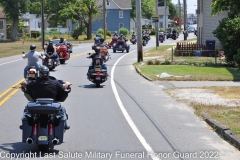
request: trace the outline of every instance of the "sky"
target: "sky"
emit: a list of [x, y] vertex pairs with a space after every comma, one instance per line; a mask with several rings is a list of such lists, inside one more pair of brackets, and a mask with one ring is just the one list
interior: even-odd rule
[[[187, 12], [188, 14], [192, 13], [195, 14], [195, 10], [197, 9], [197, 0], [186, 0], [187, 2]], [[173, 5], [174, 4], [178, 4], [178, 0], [172, 0]], [[180, 3], [183, 4], [183, 0], [180, 0]]]

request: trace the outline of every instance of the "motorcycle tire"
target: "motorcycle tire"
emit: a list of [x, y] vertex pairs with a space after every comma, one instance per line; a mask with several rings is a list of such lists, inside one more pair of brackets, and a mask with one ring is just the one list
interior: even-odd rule
[[96, 83], [96, 87], [98, 87], [99, 89], [100, 85], [100, 80], [97, 80]]
[[49, 149], [49, 144], [45, 145], [38, 145], [38, 150], [41, 151], [48, 151]]
[[60, 60], [60, 64], [64, 64], [65, 63], [65, 59], [60, 59], [59, 62]]

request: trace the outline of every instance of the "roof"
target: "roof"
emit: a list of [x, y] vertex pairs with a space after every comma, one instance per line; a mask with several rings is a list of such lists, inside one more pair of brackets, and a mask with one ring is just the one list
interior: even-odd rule
[[123, 10], [126, 9], [132, 9], [132, 7], [131, 0], [112, 0], [119, 8]]
[[0, 8], [0, 19], [5, 19], [6, 17], [4, 13], [2, 8]]

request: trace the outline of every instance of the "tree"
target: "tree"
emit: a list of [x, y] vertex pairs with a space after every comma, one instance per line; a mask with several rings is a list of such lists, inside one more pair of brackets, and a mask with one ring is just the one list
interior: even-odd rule
[[239, 42], [240, 36], [240, 9], [239, 11], [240, 5], [240, 1], [238, 0], [217, 0], [211, 5], [212, 11], [212, 16], [223, 11], [228, 11], [228, 17], [223, 19], [219, 21], [219, 25], [213, 32], [214, 35], [218, 38], [221, 43], [226, 57], [226, 61], [231, 64], [236, 62], [236, 63], [240, 64], [239, 58], [240, 56], [240, 52], [238, 52], [238, 51], [240, 47], [240, 40]]
[[[155, 0], [142, 0], [141, 3], [141, 7], [142, 17], [145, 18], [151, 19], [152, 15], [156, 14], [155, 13]], [[132, 19], [135, 19], [136, 15], [136, 6], [135, 4], [136, 0], [131, 0], [132, 4], [132, 9], [130, 15]]]
[[17, 40], [18, 38], [17, 34], [18, 30], [18, 27], [20, 16], [28, 11], [28, 9], [30, 2], [29, 0], [0, 0], [0, 4], [3, 8], [5, 14], [8, 19], [12, 20], [12, 26], [11, 39], [13, 40]]
[[[172, 2], [171, 0], [166, 0], [166, 4], [169, 8], [169, 19], [172, 19], [177, 16], [177, 11], [176, 7]], [[162, 0], [160, 1], [159, 2], [158, 6], [164, 6], [164, 1]]]

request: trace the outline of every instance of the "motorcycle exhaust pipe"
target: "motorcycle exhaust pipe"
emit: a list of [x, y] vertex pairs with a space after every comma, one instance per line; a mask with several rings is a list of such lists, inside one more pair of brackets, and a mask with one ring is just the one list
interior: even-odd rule
[[28, 144], [32, 144], [33, 143], [33, 139], [29, 137], [26, 139], [26, 141]]
[[59, 139], [55, 137], [54, 139], [53, 137], [52, 143], [55, 145], [59, 143]]

